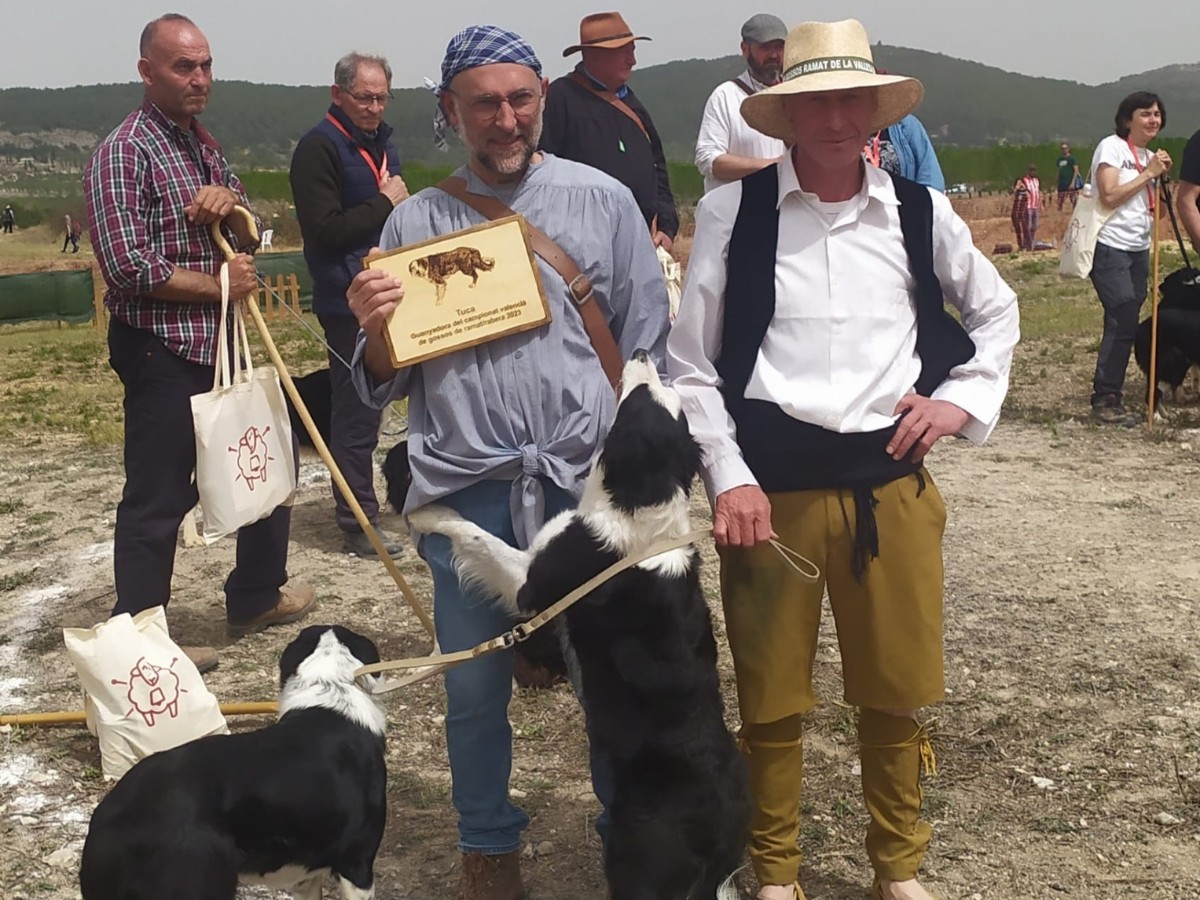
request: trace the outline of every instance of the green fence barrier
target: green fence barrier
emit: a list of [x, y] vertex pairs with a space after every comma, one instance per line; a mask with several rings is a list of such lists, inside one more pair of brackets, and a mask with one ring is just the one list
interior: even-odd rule
[[62, 321], [72, 323], [90, 322], [94, 317], [92, 269], [73, 270], [0, 276], [0, 324], [13, 324], [32, 321]]
[[260, 253], [255, 258], [255, 263], [258, 273], [274, 285], [274, 276], [279, 275], [295, 274], [299, 284], [299, 297], [302, 309], [311, 311], [312, 301], [312, 280], [302, 253], [297, 251], [281, 253]]

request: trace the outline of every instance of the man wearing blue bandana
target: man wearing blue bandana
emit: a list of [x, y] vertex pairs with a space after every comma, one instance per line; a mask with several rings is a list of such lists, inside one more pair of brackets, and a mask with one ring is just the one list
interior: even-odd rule
[[[563, 277], [540, 257], [536, 259], [552, 313], [549, 324], [396, 370], [384, 339], [386, 317], [404, 300], [404, 284], [377, 269], [364, 270], [351, 283], [347, 300], [361, 327], [353, 376], [363, 400], [380, 406], [406, 395], [409, 399], [411, 485], [404, 511], [438, 500], [514, 546], [525, 547], [547, 518], [576, 504], [591, 460], [615, 413], [615, 396]], [[663, 359], [667, 326], [667, 290], [641, 214], [629, 191], [598, 170], [537, 151], [546, 86], [537, 57], [522, 37], [494, 26], [472, 26], [450, 39], [438, 88], [440, 125], [452, 127], [468, 148], [470, 161], [455, 174], [466, 181], [466, 193], [497, 198], [546, 233], [587, 275], [623, 358], [644, 347], [658, 362]], [[508, 651], [479, 658], [446, 672], [446, 733], [463, 864], [458, 896], [462, 900], [516, 900], [524, 894], [518, 854], [528, 818], [508, 797], [513, 735], [507, 716], [514, 656]], [[450, 542], [441, 535], [425, 535], [418, 546], [432, 572], [438, 643], [447, 652], [468, 648], [510, 629], [513, 623], [494, 603], [461, 585], [452, 566]], [[380, 247], [389, 250], [484, 223], [484, 215], [438, 188], [429, 188], [398, 206], [384, 226]], [[593, 762], [594, 785], [604, 800], [603, 770]]]
[[670, 253], [678, 228], [678, 213], [670, 186], [663, 146], [648, 111], [627, 84], [636, 63], [635, 42], [650, 38], [635, 36], [619, 12], [590, 14], [581, 21], [579, 43], [563, 50], [564, 57], [580, 51], [582, 60], [572, 72], [554, 81], [548, 92], [541, 148], [547, 152], [593, 166], [609, 174], [628, 187], [637, 202], [656, 246], [661, 245]]

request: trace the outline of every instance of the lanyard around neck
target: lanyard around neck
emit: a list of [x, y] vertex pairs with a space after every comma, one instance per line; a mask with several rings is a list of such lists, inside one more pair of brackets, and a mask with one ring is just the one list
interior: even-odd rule
[[[1148, 211], [1152, 216], [1155, 208], [1155, 193], [1153, 188], [1154, 180], [1152, 177], [1147, 183], [1148, 205]], [[1134, 160], [1135, 165], [1139, 173], [1143, 172], [1145, 168], [1141, 162], [1137, 150], [1133, 144], [1131, 138], [1127, 137], [1126, 141]], [[1146, 147], [1148, 154], [1150, 151]]]
[[378, 186], [389, 176], [386, 165], [386, 149], [382, 169], [375, 161], [369, 152], [355, 141], [353, 137], [340, 121], [335, 118], [331, 113], [326, 113], [327, 120], [355, 145], [359, 152], [370, 168], [376, 179]]

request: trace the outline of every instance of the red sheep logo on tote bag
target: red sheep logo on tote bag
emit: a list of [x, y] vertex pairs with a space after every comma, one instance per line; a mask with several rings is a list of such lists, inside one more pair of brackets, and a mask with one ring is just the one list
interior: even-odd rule
[[267, 435], [271, 430], [270, 425], [261, 431], [255, 426], [251, 426], [241, 437], [237, 446], [228, 448], [229, 452], [237, 454], [238, 474], [234, 481], [244, 480], [249, 490], [254, 491], [256, 482], [266, 483], [268, 476], [268, 462], [274, 459], [269, 453]]
[[112, 678], [112, 684], [127, 686], [127, 698], [132, 706], [126, 715], [130, 715], [135, 711], [140, 714], [148, 727], [153, 727], [158, 716], [165, 715], [173, 719], [178, 715], [179, 695], [186, 692], [180, 685], [180, 679], [171, 667], [178, 659], [173, 659], [169, 667], [158, 666], [141, 657], [130, 671], [128, 682]]

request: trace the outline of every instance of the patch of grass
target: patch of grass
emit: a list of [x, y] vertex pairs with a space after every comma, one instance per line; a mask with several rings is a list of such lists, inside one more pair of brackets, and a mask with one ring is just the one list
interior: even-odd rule
[[1078, 831], [1078, 827], [1068, 820], [1060, 816], [1043, 816], [1034, 818], [1031, 824], [1031, 830], [1046, 834], [1073, 834]]
[[0, 593], [4, 593], [11, 592], [34, 581], [36, 577], [37, 568], [32, 569], [22, 570], [5, 575], [0, 576]]
[[398, 794], [404, 797], [405, 801], [418, 809], [429, 809], [445, 803], [449, 797], [448, 786], [424, 779], [406, 770], [398, 770], [390, 774], [387, 790], [388, 795]]
[[20, 498], [0, 498], [0, 514], [10, 514], [18, 511], [26, 506], [24, 500]]

